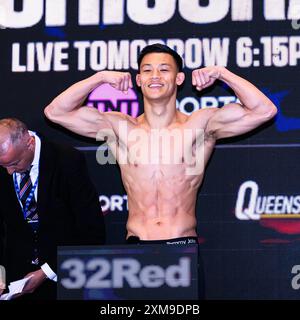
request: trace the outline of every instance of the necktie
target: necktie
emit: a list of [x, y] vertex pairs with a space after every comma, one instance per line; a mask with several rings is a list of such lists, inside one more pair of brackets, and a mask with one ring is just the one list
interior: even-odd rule
[[23, 210], [27, 210], [24, 213], [24, 218], [28, 221], [32, 221], [37, 220], [37, 216], [36, 209], [37, 208], [35, 198], [33, 194], [31, 200], [26, 209], [26, 203], [32, 189], [32, 184], [30, 176], [30, 172], [29, 170], [21, 174], [19, 198], [22, 204], [23, 208]]
[[37, 207], [34, 194], [31, 195], [31, 199], [29, 203], [27, 203], [29, 197], [32, 190], [32, 182], [30, 176], [30, 170], [29, 170], [21, 174], [20, 186], [19, 187], [19, 198], [21, 202], [23, 207], [24, 217], [31, 227], [33, 232], [34, 247], [32, 257], [32, 263], [37, 265], [39, 263], [37, 246], [38, 236], [38, 220]]

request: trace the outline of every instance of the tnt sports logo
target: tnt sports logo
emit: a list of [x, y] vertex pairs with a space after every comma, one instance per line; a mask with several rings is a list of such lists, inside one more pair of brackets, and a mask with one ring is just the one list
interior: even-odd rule
[[260, 225], [275, 230], [280, 233], [285, 234], [300, 234], [300, 195], [259, 195], [259, 185], [254, 181], [245, 181], [240, 187], [238, 193], [235, 211], [236, 218], [240, 220], [259, 220]]
[[104, 195], [100, 195], [99, 197], [99, 201], [104, 215], [108, 214], [109, 213], [117, 211], [122, 212], [127, 212], [128, 210], [128, 200], [127, 195], [114, 195], [108, 196]]
[[129, 88], [128, 93], [126, 94], [120, 91], [115, 89], [108, 84], [103, 84], [92, 91], [88, 98], [87, 105], [93, 107], [97, 109], [101, 112], [114, 111], [118, 111], [133, 117], [137, 117], [139, 113], [139, 105], [136, 93], [133, 89]]

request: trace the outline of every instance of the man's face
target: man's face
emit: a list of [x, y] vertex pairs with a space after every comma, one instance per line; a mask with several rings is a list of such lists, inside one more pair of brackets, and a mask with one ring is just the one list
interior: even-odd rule
[[34, 157], [34, 138], [30, 137], [27, 142], [21, 145], [15, 146], [11, 144], [6, 152], [0, 156], [0, 166], [4, 167], [10, 175], [15, 172], [20, 173], [24, 172], [29, 169]]
[[177, 92], [177, 86], [183, 83], [184, 79], [184, 75], [182, 72], [178, 73], [177, 65], [174, 59], [170, 54], [162, 53], [150, 53], [145, 56], [141, 62], [140, 71], [136, 79], [137, 85], [141, 87], [142, 92], [145, 98], [149, 100], [156, 100], [164, 98], [169, 98]]

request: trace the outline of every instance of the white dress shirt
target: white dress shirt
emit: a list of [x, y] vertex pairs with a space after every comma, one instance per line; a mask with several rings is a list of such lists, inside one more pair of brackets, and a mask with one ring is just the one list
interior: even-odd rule
[[[29, 134], [35, 138], [35, 148], [34, 157], [33, 161], [31, 165], [30, 176], [32, 184], [33, 185], [35, 184], [38, 178], [39, 174], [39, 165], [41, 146], [41, 141], [39, 137], [37, 136], [35, 132], [29, 130]], [[48, 278], [56, 282], [57, 282], [57, 276], [47, 263], [44, 263], [41, 267], [41, 268]], [[19, 186], [20, 186], [21, 174], [19, 173], [15, 173], [15, 177]], [[37, 202], [38, 190], [38, 183], [35, 189], [34, 194], [36, 202]], [[19, 201], [19, 202], [22, 208], [23, 206], [20, 200]]]

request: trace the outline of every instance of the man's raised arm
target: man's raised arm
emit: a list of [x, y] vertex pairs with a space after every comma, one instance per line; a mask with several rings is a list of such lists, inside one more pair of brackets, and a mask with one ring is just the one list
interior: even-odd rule
[[223, 67], [212, 66], [200, 69], [194, 70], [192, 76], [192, 82], [199, 91], [213, 84], [216, 79], [218, 79], [226, 83], [235, 93], [241, 103], [230, 103], [215, 111], [209, 120], [207, 125], [206, 132], [214, 136], [216, 139], [235, 136], [245, 133], [252, 130], [275, 116], [277, 112], [276, 106], [272, 103], [270, 99], [264, 95], [261, 91], [248, 81], [240, 77]]
[[53, 121], [74, 132], [85, 136], [95, 138], [99, 129], [105, 128], [111, 128], [111, 124], [106, 113], [100, 112], [94, 108], [83, 106], [82, 105], [84, 101], [91, 91], [100, 85], [106, 83], [117, 89], [126, 93], [132, 86], [131, 77], [129, 73], [110, 71], [103, 71], [97, 73], [90, 77], [76, 83], [71, 86], [55, 98], [44, 110], [46, 117]]

